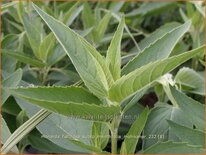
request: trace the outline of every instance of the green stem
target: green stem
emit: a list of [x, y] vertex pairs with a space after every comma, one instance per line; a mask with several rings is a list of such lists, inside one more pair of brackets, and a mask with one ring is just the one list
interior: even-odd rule
[[46, 67], [40, 70], [40, 80], [42, 85], [44, 86], [46, 84], [48, 73], [50, 69], [49, 67]]
[[112, 154], [117, 154], [117, 148], [118, 134], [118, 130], [121, 119], [121, 115], [118, 115], [117, 117], [116, 115], [111, 124], [110, 132], [111, 130], [111, 138], [112, 152], [111, 150]]
[[111, 131], [111, 138], [112, 150], [112, 154], [117, 154], [117, 140], [118, 134], [117, 129], [114, 129], [114, 131]]

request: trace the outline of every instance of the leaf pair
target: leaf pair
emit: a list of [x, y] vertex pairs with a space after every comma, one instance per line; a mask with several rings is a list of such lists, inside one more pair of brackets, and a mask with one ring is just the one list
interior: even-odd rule
[[[85, 84], [89, 89], [93, 93], [100, 98], [104, 98], [108, 96], [107, 94], [109, 87], [112, 83], [113, 79], [104, 59], [88, 42], [69, 28], [64, 25], [45, 13], [36, 6], [34, 4], [34, 7], [36, 10], [48, 25], [53, 32], [57, 39], [63, 47], [65, 51], [69, 56], [78, 72], [85, 83]], [[118, 59], [118, 60], [115, 65], [115, 68], [118, 64], [119, 66], [119, 71], [120, 69], [120, 44], [121, 38], [117, 36], [122, 34], [124, 24], [123, 20], [118, 29], [116, 36], [115, 36], [109, 49], [108, 63], [111, 68], [112, 68], [112, 72], [114, 72], [114, 66], [112, 66], [114, 61]], [[112, 53], [114, 49], [118, 54], [117, 53], [118, 58], [116, 59], [112, 58], [117, 55]], [[113, 75], [117, 77], [121, 75], [116, 75], [116, 73], [113, 73]], [[117, 52], [115, 48], [115, 47], [118, 47]]]

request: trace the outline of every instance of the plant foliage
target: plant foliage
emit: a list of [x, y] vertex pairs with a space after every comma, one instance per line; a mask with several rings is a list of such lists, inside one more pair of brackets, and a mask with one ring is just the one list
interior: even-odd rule
[[30, 147], [40, 153], [59, 153], [74, 154], [78, 153], [105, 154], [131, 154], [140, 153], [144, 154], [205, 153], [205, 110], [204, 98], [205, 94], [204, 87], [204, 52], [205, 48], [204, 41], [204, 4], [200, 2], [100, 2], [59, 2], [55, 1], [41, 2], [27, 2], [19, 1], [2, 4], [2, 74], [2, 115], [3, 133], [1, 153], [32, 153], [26, 148]]

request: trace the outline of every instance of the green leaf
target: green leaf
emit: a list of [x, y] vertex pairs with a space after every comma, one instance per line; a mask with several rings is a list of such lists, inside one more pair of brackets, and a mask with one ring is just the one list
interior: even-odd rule
[[31, 47], [35, 56], [38, 58], [38, 53], [37, 55], [39, 48], [42, 38], [43, 27], [41, 22], [39, 18], [34, 15], [35, 14], [29, 13], [29, 14], [24, 11], [26, 10], [23, 10], [23, 14], [21, 15], [24, 17], [21, 17], [22, 19], [23, 24], [29, 41]]
[[174, 122], [182, 125], [186, 127], [191, 128], [195, 125], [196, 128], [201, 130], [204, 131], [204, 105], [199, 103], [195, 101], [171, 87], [170, 91], [171, 90], [169, 95], [167, 94], [169, 98], [173, 98], [172, 102], [177, 102], [173, 105], [177, 105], [178, 106], [173, 106], [161, 103], [162, 104], [156, 104], [156, 106], [151, 112], [148, 119], [144, 132], [145, 136], [150, 137], [152, 137], [149, 135], [156, 135], [155, 137], [151, 138], [145, 138], [143, 144], [144, 148], [147, 148], [152, 145], [159, 141], [171, 140], [175, 141], [179, 141], [178, 135], [176, 135], [176, 131], [170, 129], [167, 120], [170, 120]]
[[168, 120], [169, 125], [171, 129], [177, 136], [178, 137], [184, 142], [185, 141], [189, 143], [187, 144], [194, 145], [201, 145], [203, 148], [205, 145], [205, 133], [201, 131], [193, 129], [187, 127]]
[[114, 81], [110, 71], [106, 63], [106, 61], [104, 57], [99, 54], [97, 50], [86, 41], [85, 39], [81, 38], [82, 41], [87, 50], [91, 52], [91, 53], [98, 61], [104, 72], [104, 73], [106, 76], [109, 87], [110, 86], [112, 85]]
[[159, 28], [157, 29], [147, 37], [140, 41], [139, 46], [141, 49], [142, 50], [147, 47], [154, 43], [155, 42], [160, 38], [161, 38], [169, 32], [172, 31], [177, 28], [180, 27], [181, 24], [176, 22], [170, 22], [172, 23], [167, 23]]
[[74, 153], [74, 152], [64, 149], [55, 144], [48, 140], [42, 137], [42, 135], [40, 135], [40, 136], [33, 133], [29, 134], [27, 138], [29, 142], [30, 145], [34, 148], [40, 151], [44, 151], [46, 153], [63, 153], [65, 154], [70, 153]]
[[[19, 43], [18, 45], [19, 39], [17, 35], [9, 34], [10, 35], [6, 35], [3, 39], [1, 44], [2, 48], [3, 49], [14, 50], [18, 49]], [[16, 65], [17, 61], [13, 58], [3, 55], [2, 58], [2, 69], [5, 71], [10, 72], [8, 73], [13, 73], [15, 70], [16, 69]]]
[[17, 129], [7, 140], [3, 146], [1, 150], [1, 153], [4, 154], [8, 153], [22, 138], [26, 135], [37, 125], [47, 117], [47, 116], [51, 113], [46, 110], [41, 110], [32, 117]]
[[15, 6], [18, 2], [12, 1], [14, 2], [10, 2], [2, 4], [1, 9], [2, 13], [11, 7]]
[[[45, 138], [57, 145], [69, 151], [73, 151], [81, 153], [91, 153], [95, 151], [90, 150], [94, 148], [84, 148], [88, 145], [92, 145], [90, 137], [87, 136], [91, 134], [92, 124], [92, 122], [90, 121], [79, 119], [75, 119], [54, 113], [52, 113], [41, 123], [37, 126], [37, 128], [43, 136], [43, 138]], [[40, 110], [37, 106], [29, 104], [30, 103], [24, 101], [17, 98], [16, 99], [17, 103], [19, 104], [21, 108], [26, 110], [29, 118], [31, 118], [34, 114]], [[80, 144], [74, 143], [74, 139], [75, 140], [80, 142]], [[52, 137], [51, 135], [55, 135], [57, 138]], [[80, 145], [84, 142], [84, 146]], [[86, 136], [89, 138], [84, 138]]]
[[51, 33], [47, 35], [42, 41], [39, 46], [38, 52], [36, 54], [37, 57], [44, 62], [48, 61], [47, 60], [47, 57], [50, 52], [54, 46], [55, 42], [55, 39], [52, 33]]
[[83, 9], [83, 5], [80, 6], [74, 10], [70, 17], [69, 18], [66, 24], [69, 26], [74, 22], [77, 17], [78, 19], [79, 14], [81, 13]]
[[10, 34], [6, 35], [3, 39], [2, 37], [2, 49], [12, 49], [13, 50], [18, 48], [19, 44], [19, 36], [15, 34]]
[[144, 149], [148, 148], [159, 141], [164, 141], [171, 140], [175, 141], [178, 139], [177, 138], [174, 132], [171, 131], [167, 122], [167, 120], [171, 120], [175, 122], [183, 125], [188, 127], [192, 127], [192, 123], [187, 120], [187, 115], [183, 115], [183, 111], [179, 108], [169, 105], [165, 103], [158, 103], [154, 104], [157, 105], [151, 111], [144, 129], [144, 136], [146, 136], [147, 137], [143, 139], [143, 147]]
[[122, 154], [131, 154], [135, 153], [136, 146], [141, 133], [146, 123], [149, 113], [149, 108], [145, 108], [144, 110], [132, 125], [129, 131], [125, 137], [126, 137], [123, 142], [122, 145], [120, 152]]
[[104, 121], [110, 120], [114, 115], [119, 113], [120, 111], [120, 107], [116, 106], [104, 106], [99, 99], [88, 92], [85, 89], [76, 87], [37, 87], [35, 88], [21, 88], [11, 89], [12, 94], [31, 103], [39, 106], [49, 110], [53, 112], [61, 114], [67, 116], [89, 120]]
[[41, 68], [45, 66], [45, 65], [44, 63], [40, 61], [30, 57], [22, 53], [18, 52], [3, 50], [2, 53], [4, 55], [6, 55], [14, 58], [21, 62], [26, 63], [24, 64], [29, 64], [33, 66]]
[[[135, 45], [135, 48], [138, 50], [136, 51], [140, 51], [140, 49], [134, 37], [130, 31], [127, 25], [125, 23], [125, 27], [124, 25], [126, 31], [132, 40]], [[112, 16], [120, 22], [121, 20], [121, 15], [120, 17], [117, 13], [113, 12], [112, 11]], [[108, 10], [104, 10], [106, 12], [110, 12]]]
[[190, 2], [193, 3], [198, 11], [203, 15], [204, 18], [205, 16], [205, 7], [201, 5], [203, 4], [198, 2], [192, 1]]
[[84, 88], [71, 86], [67, 87], [56, 87], [52, 86], [54, 87], [28, 87], [12, 88], [11, 91], [12, 92], [15, 94], [22, 96], [24, 96], [28, 98], [41, 100], [59, 102], [71, 102], [82, 103], [84, 102], [89, 103], [93, 103], [97, 105], [99, 105], [103, 103], [96, 97], [90, 93], [85, 89]]
[[13, 28], [20, 32], [24, 31], [23, 30], [23, 29], [22, 25], [16, 23], [12, 21], [8, 20], [8, 23], [11, 24], [12, 27], [15, 27]]
[[[77, 71], [80, 75], [85, 84], [89, 89], [92, 92], [100, 98], [105, 98], [107, 95], [108, 85], [106, 77], [102, 68], [100, 64], [94, 55], [98, 55], [91, 52], [95, 52], [93, 51], [87, 50], [90, 48], [88, 43], [85, 43], [86, 41], [73, 31], [62, 23], [58, 21], [41, 10], [35, 5], [33, 5], [35, 9], [42, 18], [50, 28], [53, 32], [55, 36], [71, 59]], [[98, 57], [100, 57], [99, 54]]]
[[122, 8], [125, 3], [125, 1], [119, 1], [118, 3], [114, 2], [111, 2], [109, 8], [109, 10], [112, 10], [113, 12], [117, 12]]
[[144, 3], [138, 8], [133, 10], [127, 14], [126, 13], [126, 17], [139, 16], [143, 16], [149, 14], [154, 14], [152, 15], [156, 14], [161, 11], [165, 11], [168, 7], [169, 8], [174, 5], [174, 2], [152, 2], [150, 3]]
[[204, 77], [203, 77], [198, 73], [194, 70], [190, 68], [184, 67], [185, 68], [181, 68], [176, 75], [175, 78], [176, 83], [180, 85], [181, 89], [192, 93], [202, 95], [204, 96], [205, 94], [205, 90], [204, 88], [205, 84], [204, 84], [205, 82]]
[[170, 87], [171, 93], [177, 105], [183, 110], [184, 114], [185, 115], [186, 115], [188, 120], [189, 120], [195, 125], [197, 129], [199, 129], [203, 131], [205, 130], [205, 113], [204, 108], [205, 110], [205, 105], [198, 102], [189, 97], [175, 89], [176, 88]]
[[[1, 135], [2, 135], [1, 139], [1, 143], [4, 144], [11, 135], [11, 133], [5, 121], [1, 115], [1, 120], [2, 126], [1, 131], [2, 131]], [[11, 148], [11, 152], [17, 154], [19, 153], [19, 151], [16, 145], [15, 144], [13, 148]]]
[[108, 26], [109, 22], [111, 18], [111, 12], [108, 12], [98, 23], [94, 28], [92, 32], [93, 32], [93, 41], [96, 43], [98, 43], [103, 37], [105, 33]]
[[85, 2], [84, 4], [84, 8], [82, 14], [82, 18], [84, 29], [86, 29], [92, 27], [95, 23], [95, 18], [93, 14], [92, 15], [92, 10], [89, 4], [87, 3], [89, 2]]
[[109, 129], [107, 125], [108, 124], [98, 122], [94, 122], [92, 128], [92, 142], [95, 147], [103, 149], [105, 148], [109, 140], [110, 135], [109, 134]]
[[[144, 134], [148, 137], [151, 135], [163, 135], [161, 136], [156, 136], [153, 138], [148, 139], [148, 138], [144, 139], [144, 148], [147, 148], [158, 141], [163, 141], [168, 140], [179, 141], [178, 134], [176, 137], [176, 133], [175, 130], [171, 130], [168, 125], [167, 120], [170, 120], [174, 122], [182, 125], [186, 127], [191, 128], [195, 125], [195, 127], [203, 131], [204, 131], [204, 105], [197, 102], [179, 92], [174, 88], [168, 89], [171, 90], [169, 95], [167, 94], [169, 98], [173, 97], [171, 101], [174, 105], [178, 105], [177, 106], [173, 106], [161, 103], [162, 104], [156, 104], [156, 106], [151, 112], [149, 116], [148, 121], [145, 128]], [[172, 102], [176, 102], [175, 104]]]
[[77, 2], [65, 13], [64, 17], [63, 22], [64, 23], [67, 25], [71, 25], [69, 24], [67, 23], [72, 23], [68, 20], [71, 20], [72, 15], [76, 10], [80, 3], [81, 2]]
[[10, 92], [7, 90], [11, 87], [15, 87], [20, 83], [22, 76], [23, 72], [22, 69], [19, 69], [17, 70], [12, 74], [8, 77], [2, 81], [3, 90], [2, 93], [2, 104], [4, 104], [4, 103], [8, 98], [10, 96]]
[[109, 68], [114, 80], [116, 80], [120, 78], [121, 62], [121, 41], [123, 33], [125, 23], [124, 16], [118, 26], [117, 30], [114, 35], [110, 45], [107, 51], [107, 56], [106, 58], [107, 64]]
[[139, 90], [148, 85], [155, 80], [168, 72], [169, 72], [181, 64], [198, 54], [204, 52], [204, 46], [201, 47], [193, 50], [182, 54], [158, 61], [151, 63], [148, 64], [122, 77], [114, 83], [114, 84], [109, 90], [109, 98], [113, 101], [120, 101], [125, 98]]
[[196, 146], [188, 145], [187, 143], [183, 142], [176, 142], [168, 141], [166, 142], [158, 143], [152, 146], [146, 150], [141, 153], [144, 154], [188, 154], [195, 153], [204, 154], [205, 152], [206, 151], [202, 148], [198, 146]]
[[[142, 40], [138, 43], [140, 49], [143, 50], [148, 47], [155, 42], [160, 38], [161, 38], [165, 35], [170, 31], [175, 28], [181, 25], [180, 23], [174, 22], [170, 22], [172, 23], [168, 23], [164, 25], [157, 29], [148, 36]], [[122, 58], [122, 65], [124, 65], [130, 60], [135, 57], [138, 53], [136, 50], [136, 47], [134, 47], [130, 50], [131, 52], [132, 53], [127, 55], [123, 57]]]
[[170, 54], [180, 38], [189, 30], [191, 23], [191, 21], [189, 21], [168, 31], [167, 32], [167, 33], [160, 38], [156, 39], [155, 42], [151, 42], [150, 46], [147, 47], [139, 54], [130, 61], [127, 64], [122, 70], [122, 74], [124, 75], [129, 73], [134, 70], [141, 67], [142, 66], [154, 61], [161, 60], [165, 58], [169, 57]]

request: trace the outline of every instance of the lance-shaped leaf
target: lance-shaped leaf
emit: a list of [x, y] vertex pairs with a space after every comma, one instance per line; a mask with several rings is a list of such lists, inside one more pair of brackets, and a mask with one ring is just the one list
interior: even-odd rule
[[168, 120], [169, 125], [171, 129], [177, 136], [178, 137], [183, 141], [187, 141], [189, 144], [194, 145], [201, 145], [203, 148], [205, 145], [205, 133], [199, 130], [192, 129], [185, 126], [183, 126], [172, 121], [170, 121]]
[[65, 25], [70, 25], [76, 17], [76, 13], [77, 11], [77, 15], [81, 12], [82, 8], [82, 6], [79, 12], [78, 10], [80, 9], [78, 7], [80, 3], [78, 0], [65, 14], [63, 19], [63, 23], [67, 24]]
[[3, 80], [2, 85], [3, 85], [2, 98], [2, 104], [7, 100], [10, 95], [9, 91], [7, 90], [11, 87], [16, 87], [19, 83], [21, 80], [23, 72], [22, 69], [19, 69], [16, 71], [7, 78]]
[[[141, 50], [141, 51], [147, 48], [158, 40], [164, 36], [170, 31], [176, 28], [182, 24], [175, 22], [170, 22], [172, 23], [168, 23], [160, 27], [150, 34], [149, 35], [149, 36], [145, 38], [138, 43], [139, 47]], [[124, 65], [128, 63], [128, 62], [139, 54], [136, 50], [136, 47], [134, 47], [129, 51], [132, 53], [122, 57], [122, 65]]]
[[111, 18], [111, 12], [108, 12], [99, 22], [94, 28], [93, 31], [93, 38], [95, 43], [97, 43], [101, 40], [105, 33], [108, 26], [109, 22]]
[[119, 113], [120, 111], [120, 107], [116, 106], [108, 106], [102, 105], [101, 101], [96, 97], [82, 88], [74, 87], [38, 87], [34, 88], [20, 88], [12, 89], [10, 90], [13, 95], [25, 100], [31, 103], [39, 106], [54, 112], [67, 116], [89, 120], [104, 121], [110, 120], [114, 115]]
[[127, 74], [136, 69], [146, 64], [169, 57], [170, 54], [180, 38], [189, 30], [191, 23], [191, 21], [189, 21], [179, 26], [178, 26], [172, 29], [165, 34], [165, 35], [158, 39], [154, 42], [152, 42], [150, 46], [146, 47], [140, 54], [135, 57], [130, 61], [128, 63], [123, 69], [122, 72], [123, 76], [125, 74]]
[[169, 72], [181, 64], [198, 54], [204, 52], [204, 46], [201, 47], [193, 50], [182, 54], [165, 59], [151, 63], [148, 64], [122, 77], [114, 83], [114, 84], [109, 90], [109, 98], [113, 101], [120, 101], [125, 98], [131, 95], [137, 91], [148, 85], [155, 80], [168, 72]]
[[121, 43], [124, 27], [125, 23], [124, 16], [118, 26], [117, 30], [114, 35], [110, 45], [107, 52], [107, 56], [106, 58], [107, 64], [109, 68], [114, 80], [116, 80], [120, 78], [120, 74], [121, 60]]
[[52, 31], [57, 39], [64, 49], [65, 51], [72, 61], [77, 71], [80, 75], [85, 84], [89, 89], [93, 93], [100, 98], [103, 98], [107, 96], [108, 85], [106, 75], [108, 75], [104, 73], [101, 63], [104, 61], [97, 61], [100, 59], [104, 59], [99, 57], [101, 56], [95, 51], [93, 50], [94, 51], [88, 50], [92, 48], [83, 38], [68, 27], [62, 23], [58, 21], [49, 15], [44, 12], [39, 8], [35, 5], [33, 5], [35, 9]]
[[49, 34], [44, 38], [40, 44], [38, 51], [36, 53], [37, 57], [44, 62], [48, 61], [47, 60], [47, 57], [51, 50], [54, 46], [55, 42], [55, 39], [52, 33]]
[[121, 150], [121, 154], [131, 154], [135, 153], [136, 146], [141, 133], [146, 123], [149, 113], [149, 109], [147, 108], [145, 108], [143, 112], [141, 114], [132, 125], [129, 131], [125, 137], [126, 137], [123, 143], [122, 144]]
[[41, 22], [40, 23], [40, 18], [39, 18], [34, 14], [30, 12], [31, 13], [27, 13], [22, 5], [23, 5], [21, 1], [19, 4], [19, 7], [22, 6], [21, 9], [23, 10], [21, 10], [19, 15], [21, 19], [21, 21], [23, 25], [27, 35], [27, 37], [29, 41], [31, 47], [33, 51], [33, 52], [38, 59], [38, 54], [37, 54], [40, 43], [41, 43], [43, 31], [43, 26]]
[[195, 153], [204, 154], [205, 152], [205, 151], [202, 147], [198, 146], [196, 146], [188, 145], [187, 143], [183, 142], [178, 142], [166, 141], [168, 142], [164, 142], [158, 143], [150, 147], [141, 153], [144, 154], [188, 154]]

